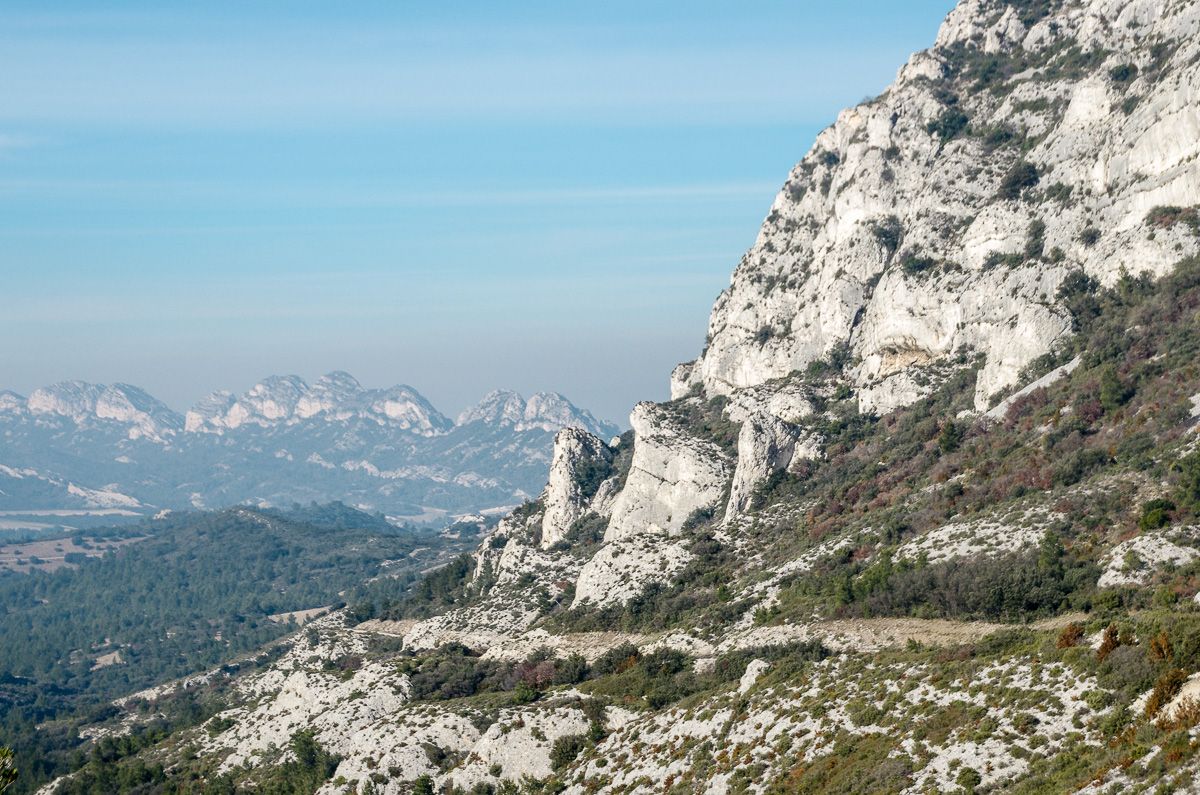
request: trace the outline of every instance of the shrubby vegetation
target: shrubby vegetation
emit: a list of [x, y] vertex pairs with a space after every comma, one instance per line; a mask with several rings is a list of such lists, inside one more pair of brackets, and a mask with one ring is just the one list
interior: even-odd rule
[[[432, 652], [401, 654], [396, 661], [400, 671], [409, 676], [414, 700], [445, 701], [469, 698], [476, 706], [488, 709], [537, 701], [563, 686], [573, 686], [593, 699], [580, 705], [590, 716], [594, 727], [584, 743], [588, 745], [603, 737], [603, 721], [597, 712], [607, 703], [634, 709], [660, 709], [700, 693], [719, 690], [739, 679], [752, 659], [761, 658], [773, 661], [785, 670], [798, 671], [808, 664], [825, 658], [828, 653], [818, 642], [733, 651], [717, 659], [712, 669], [702, 675], [695, 672], [692, 658], [678, 650], [666, 649], [645, 653], [629, 642], [611, 648], [589, 665], [580, 654], [557, 657], [548, 649], [537, 650], [522, 662], [510, 663], [487, 659], [459, 644], [448, 644]], [[580, 751], [584, 746], [569, 742], [559, 751], [563, 756]]]

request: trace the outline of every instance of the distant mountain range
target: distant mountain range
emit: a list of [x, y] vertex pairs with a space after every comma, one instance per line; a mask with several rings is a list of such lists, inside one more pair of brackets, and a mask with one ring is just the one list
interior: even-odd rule
[[146, 512], [163, 508], [218, 507], [239, 503], [282, 505], [335, 499], [394, 516], [415, 518], [476, 511], [513, 504], [538, 491], [546, 479], [554, 434], [564, 427], [578, 427], [608, 438], [619, 430], [555, 393], [538, 393], [527, 399], [513, 392], [495, 391], [451, 421], [411, 386], [367, 389], [346, 372], [334, 372], [308, 383], [296, 376], [270, 376], [240, 395], [215, 391], [182, 415], [137, 386], [69, 381], [35, 390], [27, 398], [10, 391], [0, 392], [0, 512], [86, 509]]

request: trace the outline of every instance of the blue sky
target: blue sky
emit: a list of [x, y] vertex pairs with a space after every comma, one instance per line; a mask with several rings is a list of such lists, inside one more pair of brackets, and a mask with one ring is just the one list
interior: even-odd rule
[[558, 390], [603, 416], [621, 421], [636, 400], [664, 398], [669, 368], [699, 352], [710, 306], [754, 234], [788, 170], [841, 108], [885, 88], [910, 52], [930, 45], [949, 0], [757, 3], [537, 2], [511, 3], [52, 3], [9, 0], [0, 7], [0, 385], [23, 392], [63, 378], [135, 382], [180, 409], [217, 387], [242, 390], [266, 374], [347, 369], [369, 386], [409, 382], [450, 414], [494, 388]]

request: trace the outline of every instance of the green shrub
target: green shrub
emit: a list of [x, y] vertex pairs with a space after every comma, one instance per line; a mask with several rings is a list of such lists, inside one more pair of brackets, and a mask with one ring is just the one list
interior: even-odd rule
[[1106, 451], [1099, 449], [1082, 449], [1070, 453], [1053, 468], [1051, 478], [1053, 485], [1064, 486], [1069, 486], [1080, 482], [1096, 471], [1105, 467], [1110, 463], [1110, 457]]
[[937, 267], [938, 261], [932, 257], [924, 256], [914, 252], [910, 252], [903, 259], [901, 263], [901, 267], [905, 274], [912, 276], [930, 271]]
[[1177, 463], [1176, 468], [1179, 474], [1179, 479], [1175, 494], [1179, 505], [1194, 514], [1200, 513], [1200, 452], [1194, 452], [1183, 458]]
[[1072, 187], [1060, 182], [1051, 185], [1045, 188], [1045, 199], [1055, 201], [1065, 204], [1069, 202], [1073, 191]]
[[1101, 372], [1099, 397], [1102, 407], [1108, 412], [1115, 411], [1128, 402], [1134, 396], [1135, 389], [1120, 378], [1114, 366], [1109, 365]]
[[589, 459], [578, 464], [574, 472], [574, 480], [583, 498], [589, 499], [595, 495], [599, 489], [600, 485], [612, 475], [613, 469], [611, 458], [606, 456], [596, 459]]
[[1158, 529], [1167, 526], [1170, 522], [1170, 514], [1176, 507], [1174, 503], [1167, 499], [1153, 499], [1144, 504], [1138, 522], [1139, 528], [1143, 531]]
[[942, 426], [941, 430], [938, 436], [938, 447], [944, 453], [949, 453], [958, 450], [961, 444], [963, 436], [961, 428], [953, 420], [947, 420]]
[[630, 643], [625, 642], [608, 650], [595, 661], [592, 666], [593, 673], [598, 676], [603, 676], [622, 672], [636, 665], [641, 656], [640, 652], [637, 647]]
[[578, 734], [576, 735], [567, 735], [560, 737], [554, 741], [550, 754], [550, 761], [552, 768], [556, 771], [561, 771], [570, 765], [589, 745], [589, 740], [586, 734]]
[[1129, 63], [1124, 63], [1113, 68], [1109, 71], [1109, 75], [1113, 82], [1119, 84], [1127, 84], [1133, 80], [1138, 75], [1138, 68], [1135, 64]]
[[1024, 245], [1023, 254], [1027, 260], [1036, 259], [1040, 258], [1044, 252], [1046, 224], [1039, 219], [1031, 222], [1028, 228], [1026, 240]]
[[950, 107], [943, 110], [937, 119], [928, 123], [926, 127], [927, 132], [936, 135], [944, 144], [962, 135], [967, 129], [969, 122], [969, 118], [959, 107]]
[[876, 240], [886, 253], [889, 258], [899, 249], [903, 236], [903, 228], [898, 218], [894, 215], [889, 215], [873, 223], [870, 228]]
[[1040, 179], [1037, 167], [1026, 161], [1020, 160], [1011, 167], [1002, 180], [998, 192], [999, 199], [1008, 200], [1018, 200], [1025, 189], [1035, 187]]

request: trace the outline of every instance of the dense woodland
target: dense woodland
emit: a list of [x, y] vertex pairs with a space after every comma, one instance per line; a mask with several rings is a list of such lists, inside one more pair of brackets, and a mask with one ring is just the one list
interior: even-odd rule
[[[17, 792], [84, 762], [73, 726], [79, 716], [97, 717], [110, 709], [109, 700], [170, 679], [240, 660], [231, 670], [270, 661], [264, 646], [296, 629], [294, 622], [270, 619], [271, 615], [339, 604], [372, 580], [399, 594], [418, 578], [421, 570], [438, 564], [442, 549], [455, 542], [434, 532], [395, 527], [384, 519], [336, 503], [274, 511], [245, 509], [175, 514], [160, 520], [104, 531], [106, 538], [135, 537], [144, 539], [98, 558], [85, 558], [60, 571], [0, 575], [0, 745], [13, 745], [20, 774]], [[199, 695], [173, 701], [161, 731], [207, 719], [217, 707]], [[108, 653], [121, 655], [118, 664], [98, 665]]]

